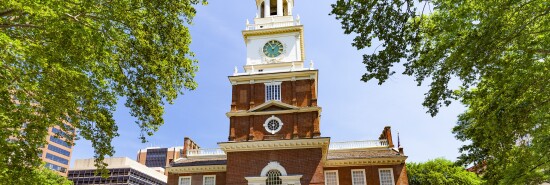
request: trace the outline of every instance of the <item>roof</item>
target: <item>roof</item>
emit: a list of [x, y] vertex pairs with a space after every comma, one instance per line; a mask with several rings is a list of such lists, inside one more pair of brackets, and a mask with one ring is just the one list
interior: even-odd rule
[[351, 159], [356, 159], [377, 158], [383, 158], [400, 157], [404, 157], [399, 152], [389, 148], [384, 148], [380, 149], [376, 149], [358, 150], [339, 150], [337, 151], [333, 150], [329, 150], [328, 152], [327, 159], [330, 160]]
[[[110, 158], [105, 158], [103, 162], [107, 163], [107, 169], [130, 168], [138, 171], [163, 182], [167, 182], [167, 176], [146, 166], [126, 157], [114, 157]], [[68, 171], [87, 170], [96, 170], [95, 163], [95, 159], [91, 158], [89, 159], [79, 159], [75, 160], [74, 166]]]
[[170, 164], [170, 166], [174, 167], [187, 166], [197, 166], [216, 165], [224, 165], [227, 163], [227, 159], [226, 156], [219, 156], [221, 157], [209, 158], [181, 158]]

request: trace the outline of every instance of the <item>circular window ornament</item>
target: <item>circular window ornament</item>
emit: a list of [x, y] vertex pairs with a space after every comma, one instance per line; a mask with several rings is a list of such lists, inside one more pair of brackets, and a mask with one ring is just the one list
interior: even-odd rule
[[273, 115], [267, 119], [263, 125], [267, 132], [274, 134], [281, 130], [281, 129], [283, 125], [282, 121], [278, 118]]

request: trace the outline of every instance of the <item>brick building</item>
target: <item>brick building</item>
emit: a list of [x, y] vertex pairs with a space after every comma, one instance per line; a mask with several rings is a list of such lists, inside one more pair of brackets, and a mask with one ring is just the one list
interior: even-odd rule
[[160, 172], [167, 174], [165, 171], [165, 167], [169, 165], [169, 162], [182, 157], [183, 148], [181, 145], [176, 147], [171, 147], [167, 148], [159, 147], [151, 147], [143, 149], [140, 149], [137, 153], [136, 161], [141, 164]]
[[242, 33], [247, 47], [247, 60], [242, 73], [236, 68], [229, 80], [232, 85], [232, 100], [229, 112], [225, 113], [229, 120], [228, 141], [218, 143], [219, 149], [203, 149], [190, 139], [185, 139], [181, 158], [172, 161], [167, 168], [169, 185], [272, 185], [276, 184], [293, 185], [321, 184], [332, 185], [396, 185], [408, 184], [405, 166], [406, 157], [401, 148], [395, 150], [390, 127], [385, 127], [377, 140], [344, 142], [330, 142], [330, 137], [321, 136], [320, 121], [321, 107], [317, 106], [318, 72], [311, 61], [308, 67], [304, 66], [305, 55], [304, 50], [304, 28], [300, 23], [299, 17], [292, 16], [294, 0], [256, 0], [258, 12], [253, 24], [248, 24]]

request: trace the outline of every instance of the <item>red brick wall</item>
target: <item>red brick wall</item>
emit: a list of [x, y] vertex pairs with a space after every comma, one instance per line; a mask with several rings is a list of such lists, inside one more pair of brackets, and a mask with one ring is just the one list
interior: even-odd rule
[[191, 176], [192, 182], [193, 185], [202, 185], [203, 183], [203, 176], [206, 175], [216, 175], [216, 185], [225, 185], [226, 183], [226, 173], [224, 172], [220, 172], [216, 173], [204, 173], [184, 174], [168, 174], [168, 180], [167, 185], [178, 185], [179, 177], [182, 176]]
[[266, 151], [232, 152], [228, 153], [227, 172], [227, 185], [247, 185], [246, 177], [260, 176], [262, 169], [270, 162], [276, 161], [280, 163], [285, 169], [289, 175], [298, 174], [303, 175], [301, 179], [301, 184], [320, 185], [324, 184], [324, 179], [323, 168], [321, 163], [322, 155], [322, 151], [319, 147], [315, 149], [292, 149], [286, 150]]
[[[281, 130], [275, 134], [274, 138], [289, 139], [293, 139], [295, 130], [298, 138], [312, 138], [314, 135], [315, 124], [319, 124], [319, 117], [317, 112], [305, 112], [303, 113], [296, 113], [282, 114], [274, 115], [283, 121], [283, 126]], [[258, 115], [255, 116], [232, 117], [230, 120], [230, 130], [234, 130], [234, 141], [260, 140], [264, 140], [266, 135], [272, 135], [271, 133], [267, 132], [263, 125], [268, 118], [273, 115]], [[249, 135], [254, 136], [249, 138]], [[252, 130], [249, 128], [252, 127]]]
[[[281, 101], [284, 103], [301, 107], [316, 106], [315, 104], [312, 104], [312, 99], [315, 95], [315, 88], [314, 80], [299, 80], [295, 81], [286, 81], [282, 82], [281, 87]], [[262, 83], [257, 83], [255, 84], [241, 84], [232, 86], [232, 100], [231, 111], [248, 110], [265, 102], [265, 85]]]
[[407, 179], [405, 164], [401, 164], [399, 165], [387, 165], [369, 166], [347, 167], [331, 167], [323, 169], [325, 170], [338, 170], [339, 181], [339, 185], [352, 185], [351, 174], [351, 169], [365, 169], [366, 179], [368, 185], [380, 185], [379, 174], [378, 169], [383, 168], [392, 168], [393, 170], [394, 180], [396, 185], [408, 185], [408, 177]]

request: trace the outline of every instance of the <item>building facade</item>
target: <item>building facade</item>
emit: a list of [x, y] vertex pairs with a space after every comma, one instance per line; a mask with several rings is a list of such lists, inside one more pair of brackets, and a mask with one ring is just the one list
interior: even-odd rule
[[63, 176], [67, 176], [68, 171], [70, 163], [72, 151], [73, 146], [68, 143], [66, 137], [62, 137], [71, 134], [75, 134], [74, 128], [70, 125], [66, 125], [65, 131], [61, 128], [57, 126], [49, 128], [48, 133], [47, 140], [48, 144], [42, 150], [41, 159], [46, 163], [46, 167], [53, 170], [57, 172]]
[[187, 138], [184, 142], [182, 157], [175, 160], [167, 167], [169, 185], [275, 185], [279, 184], [290, 185], [324, 184], [329, 185], [396, 185], [408, 184], [405, 166], [406, 157], [401, 149], [396, 149], [392, 140], [391, 127], [385, 127], [378, 139], [369, 141], [331, 142], [329, 137], [321, 136], [320, 123], [321, 107], [317, 106], [318, 73], [312, 61], [305, 67], [304, 28], [298, 17], [294, 17], [292, 12], [294, 4], [294, 0], [255, 0], [258, 12], [253, 24], [247, 23], [246, 29], [242, 33], [246, 44], [247, 58], [243, 73], [236, 68], [233, 75], [228, 77], [232, 87], [232, 100], [229, 112], [225, 113], [229, 120], [228, 141], [218, 143], [219, 149], [203, 149]]
[[150, 168], [152, 168], [160, 172], [165, 173], [165, 169], [169, 164], [171, 162], [175, 159], [182, 158], [183, 148], [181, 145], [176, 147], [163, 148], [161, 147], [151, 147], [143, 149], [140, 149], [137, 153], [136, 161]]
[[95, 185], [99, 184], [122, 185], [140, 185], [144, 184], [151, 185], [166, 185], [167, 179], [165, 175], [128, 158], [122, 157], [108, 158], [103, 161], [107, 164], [107, 168], [109, 171], [109, 178], [103, 178], [99, 175], [95, 175], [96, 169], [94, 159], [82, 159], [76, 160], [74, 168], [70, 169], [68, 173], [68, 179], [72, 181], [76, 185], [86, 185], [91, 184]]

